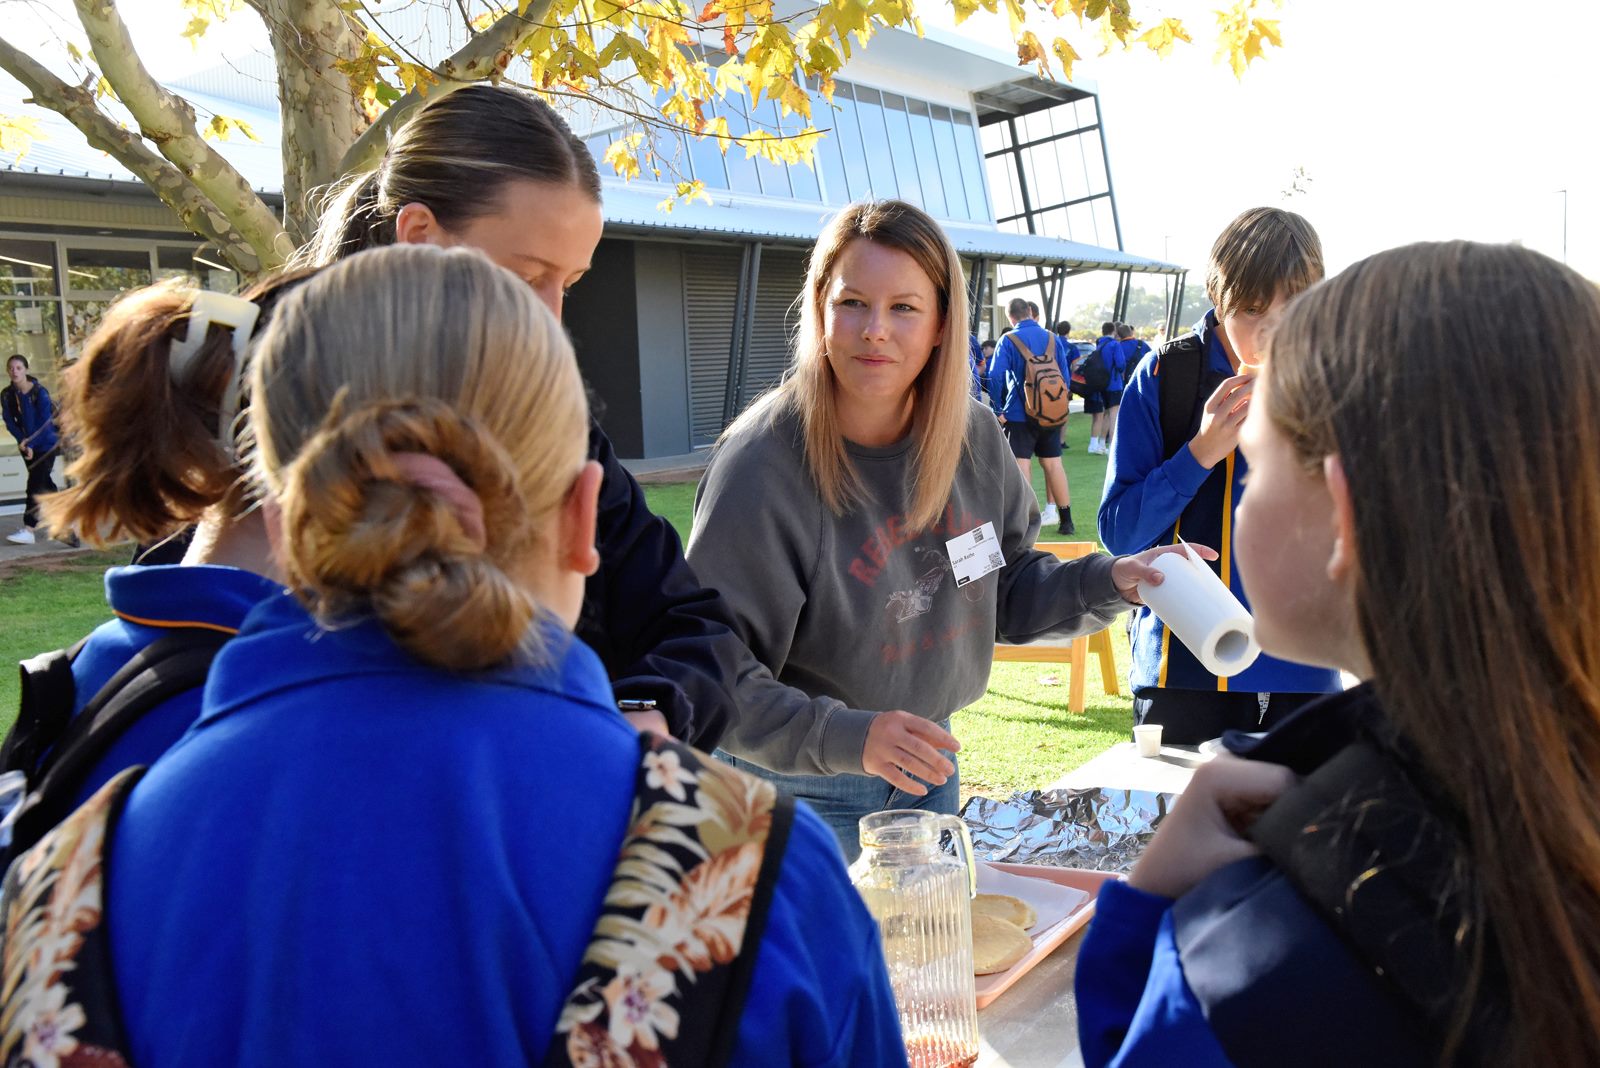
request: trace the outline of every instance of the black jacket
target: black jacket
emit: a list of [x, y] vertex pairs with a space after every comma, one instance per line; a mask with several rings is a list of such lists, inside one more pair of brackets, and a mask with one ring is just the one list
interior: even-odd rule
[[734, 690], [742, 664], [752, 656], [734, 631], [728, 606], [717, 592], [702, 586], [684, 557], [681, 540], [668, 522], [650, 512], [639, 484], [620, 462], [598, 424], [591, 421], [588, 454], [604, 468], [596, 527], [601, 566], [588, 581], [576, 634], [600, 655], [619, 699], [654, 699], [675, 737], [707, 752], [713, 750], [736, 712]]

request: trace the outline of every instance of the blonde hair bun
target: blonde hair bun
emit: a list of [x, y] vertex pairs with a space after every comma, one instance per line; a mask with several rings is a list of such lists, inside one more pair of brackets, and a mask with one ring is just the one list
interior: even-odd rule
[[[511, 459], [497, 441], [442, 401], [425, 399], [373, 402], [345, 414], [342, 394], [327, 420], [285, 472], [283, 503], [286, 567], [290, 581], [324, 615], [337, 617], [370, 608], [398, 644], [420, 659], [459, 671], [483, 668], [506, 660], [523, 642], [537, 610], [534, 600], [507, 576], [500, 561], [515, 558], [528, 525]], [[455, 505], [439, 493], [406, 477], [395, 457], [408, 452], [439, 458], [475, 496], [483, 511], [483, 534], [475, 536]]]

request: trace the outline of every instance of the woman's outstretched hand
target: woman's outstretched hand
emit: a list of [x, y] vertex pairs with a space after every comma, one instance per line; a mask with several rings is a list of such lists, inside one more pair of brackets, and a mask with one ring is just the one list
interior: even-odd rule
[[1295, 782], [1295, 774], [1284, 766], [1220, 754], [1197, 770], [1129, 877], [1129, 884], [1146, 892], [1172, 898], [1178, 898], [1226, 864], [1258, 854], [1258, 848], [1244, 836], [1266, 808]]
[[[1156, 558], [1164, 554], [1185, 551], [1185, 545], [1163, 545], [1132, 555], [1119, 558], [1113, 566], [1112, 576], [1117, 592], [1131, 604], [1143, 604], [1138, 592], [1138, 586], [1142, 581], [1158, 586], [1163, 580], [1163, 574], [1152, 565]], [[1204, 560], [1216, 560], [1218, 555], [1216, 551], [1204, 545], [1190, 543], [1187, 547], [1193, 549]]]
[[927, 793], [926, 787], [912, 779], [910, 774], [935, 785], [942, 785], [955, 770], [954, 764], [938, 750], [959, 751], [960, 744], [955, 737], [931, 721], [903, 710], [879, 712], [870, 725], [863, 754], [863, 768], [869, 774], [878, 776], [900, 790], [920, 797]]

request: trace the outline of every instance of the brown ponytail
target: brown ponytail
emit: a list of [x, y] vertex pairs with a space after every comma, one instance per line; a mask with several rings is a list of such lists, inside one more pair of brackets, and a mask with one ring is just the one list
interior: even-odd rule
[[[156, 541], [200, 520], [207, 510], [221, 503], [233, 509], [243, 502], [240, 473], [219, 422], [223, 395], [237, 371], [229, 330], [213, 325], [181, 382], [171, 374], [171, 347], [186, 334], [194, 292], [180, 283], [165, 283], [129, 293], [112, 307], [65, 374], [60, 423], [70, 456], [65, 472], [73, 485], [41, 502], [46, 521], [55, 533], [75, 532], [91, 544], [102, 546], [125, 540]], [[309, 271], [286, 272], [256, 283], [241, 294], [261, 306], [264, 322], [278, 296], [308, 276]]]

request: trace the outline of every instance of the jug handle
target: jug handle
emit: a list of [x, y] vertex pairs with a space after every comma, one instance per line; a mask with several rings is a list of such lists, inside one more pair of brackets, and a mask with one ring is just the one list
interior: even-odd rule
[[967, 826], [959, 816], [943, 814], [938, 817], [939, 824], [949, 830], [955, 842], [958, 856], [964, 863], [967, 869], [969, 886], [969, 898], [975, 897], [977, 876], [970, 835]]

